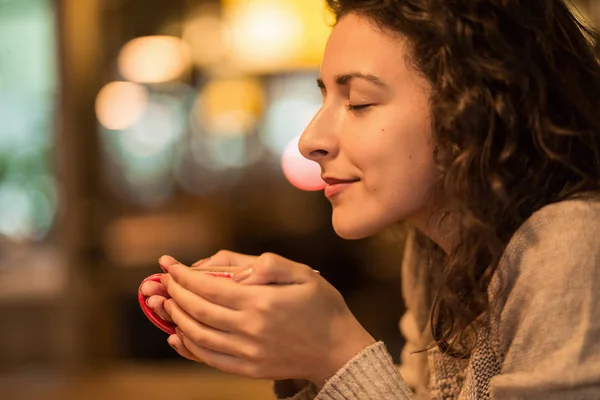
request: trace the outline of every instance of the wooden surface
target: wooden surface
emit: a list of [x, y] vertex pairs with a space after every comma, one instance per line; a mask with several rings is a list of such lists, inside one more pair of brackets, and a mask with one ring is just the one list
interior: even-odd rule
[[118, 366], [102, 372], [88, 373], [67, 377], [55, 373], [27, 371], [0, 374], [0, 399], [5, 400], [163, 400], [254, 400], [273, 399], [270, 381], [251, 380], [221, 373], [205, 367], [166, 364], [162, 366]]

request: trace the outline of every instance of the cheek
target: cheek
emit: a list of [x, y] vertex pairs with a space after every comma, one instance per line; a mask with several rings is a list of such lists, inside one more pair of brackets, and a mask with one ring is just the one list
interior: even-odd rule
[[374, 110], [363, 118], [345, 121], [345, 127], [341, 149], [346, 150], [353, 164], [361, 171], [370, 190], [380, 191], [382, 185], [419, 187], [427, 184], [435, 167], [433, 159], [433, 144], [428, 107], [426, 102], [415, 99], [414, 103], [404, 101]]
[[363, 145], [360, 154], [356, 159], [357, 167], [363, 172], [364, 187], [368, 195], [373, 197], [383, 208], [401, 208], [408, 212], [413, 211], [424, 206], [427, 196], [435, 182], [437, 171], [433, 156], [433, 147], [426, 132], [411, 131], [393, 132], [385, 128], [379, 128], [379, 134], [373, 140], [371, 146]]
[[381, 135], [371, 135], [369, 140], [358, 141], [354, 144], [355, 152], [355, 165], [365, 174], [365, 178], [369, 181], [384, 182], [405, 182], [412, 181], [417, 182], [429, 180], [436, 169], [433, 154], [433, 147], [429, 139], [421, 132], [390, 132], [390, 136], [385, 134], [388, 130], [383, 130]]

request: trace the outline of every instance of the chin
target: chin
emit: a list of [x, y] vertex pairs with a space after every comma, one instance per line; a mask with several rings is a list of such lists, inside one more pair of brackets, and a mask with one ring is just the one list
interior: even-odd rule
[[369, 236], [371, 236], [371, 234], [364, 234], [358, 231], [350, 229], [344, 229], [338, 228], [334, 225], [334, 230], [338, 236], [342, 238], [342, 239], [351, 240], [356, 240], [365, 238]]
[[360, 221], [355, 218], [350, 219], [336, 218], [334, 214], [332, 219], [332, 223], [334, 230], [339, 237], [349, 240], [353, 240], [362, 239], [373, 235], [381, 231], [385, 226], [380, 227], [378, 224], [369, 223], [366, 221]]

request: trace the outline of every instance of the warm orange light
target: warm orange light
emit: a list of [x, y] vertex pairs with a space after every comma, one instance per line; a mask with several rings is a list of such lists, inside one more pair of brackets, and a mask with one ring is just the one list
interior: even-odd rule
[[134, 39], [127, 43], [122, 49], [118, 59], [118, 64], [119, 70], [125, 79], [133, 82], [144, 83], [159, 83], [174, 80], [180, 77], [189, 67], [191, 63], [191, 57], [188, 45], [179, 38], [172, 36], [148, 36]]
[[136, 123], [142, 116], [148, 104], [148, 94], [146, 89], [142, 86], [138, 84], [130, 82], [111, 82], [104, 86], [99, 92], [96, 99], [95, 106], [96, 114], [99, 122], [108, 129], [115, 130], [127, 129]]
[[284, 69], [314, 68], [319, 66], [328, 36], [331, 30], [332, 15], [325, 11], [323, 0], [222, 0], [225, 20], [229, 30], [231, 43], [230, 54], [233, 64], [239, 69], [263, 72]]

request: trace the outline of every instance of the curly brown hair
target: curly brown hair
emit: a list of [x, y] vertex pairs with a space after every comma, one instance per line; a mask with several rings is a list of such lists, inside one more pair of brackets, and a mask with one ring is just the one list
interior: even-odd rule
[[430, 314], [433, 337], [442, 350], [456, 357], [468, 357], [474, 345], [473, 334], [478, 331], [477, 320], [488, 308], [487, 287], [510, 238], [525, 220], [543, 206], [578, 195], [600, 192], [600, 69], [592, 48], [591, 38], [596, 34], [575, 18], [563, 0], [326, 0], [338, 20], [351, 12], [367, 18], [383, 31], [402, 35], [410, 43], [410, 62], [430, 83], [432, 89], [430, 101], [433, 133], [436, 141], [435, 158], [442, 174], [433, 196], [438, 200], [443, 196], [443, 211], [459, 216], [460, 238], [458, 245], [443, 260], [444, 277]]

